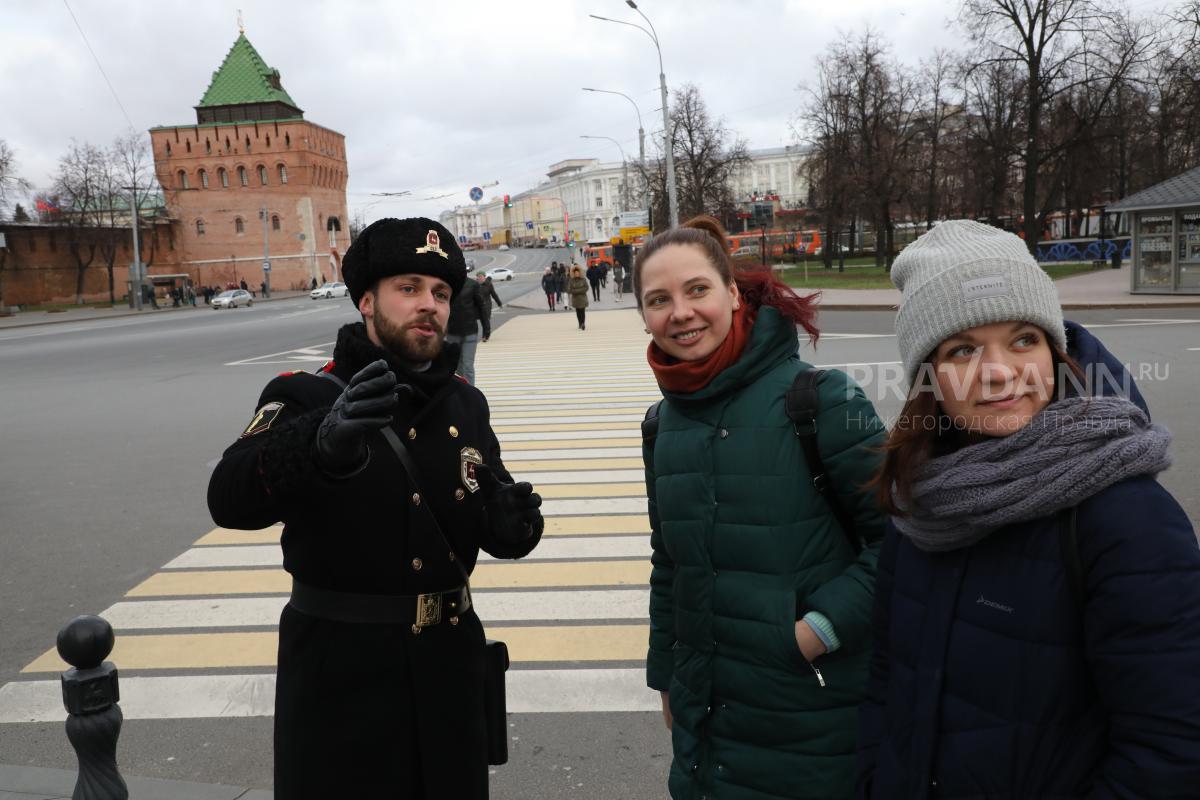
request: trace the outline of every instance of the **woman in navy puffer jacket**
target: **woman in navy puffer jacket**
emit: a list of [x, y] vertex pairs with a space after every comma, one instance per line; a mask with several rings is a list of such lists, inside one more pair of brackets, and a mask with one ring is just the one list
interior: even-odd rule
[[874, 645], [868, 700], [861, 710], [859, 795], [865, 798], [1008, 798], [1200, 798], [1200, 555], [1191, 522], [1154, 476], [1168, 466], [1169, 432], [1150, 422], [1145, 405], [1124, 368], [1082, 327], [1063, 321], [1053, 286], [1016, 236], [972, 222], [943, 222], [900, 254], [892, 278], [904, 294], [897, 320], [898, 341], [912, 390], [890, 437], [879, 481], [881, 500], [892, 514], [877, 570]]

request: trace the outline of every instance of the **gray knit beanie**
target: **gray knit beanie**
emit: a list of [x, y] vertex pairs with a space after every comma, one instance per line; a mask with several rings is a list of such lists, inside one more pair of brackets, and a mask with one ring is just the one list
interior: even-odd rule
[[1054, 283], [1029, 253], [1023, 240], [1014, 234], [972, 220], [952, 220], [939, 223], [907, 247], [896, 257], [890, 278], [902, 294], [895, 327], [908, 385], [912, 385], [921, 363], [948, 337], [972, 327], [1006, 321], [1023, 321], [1038, 325], [1061, 350], [1067, 350], [1062, 310]]

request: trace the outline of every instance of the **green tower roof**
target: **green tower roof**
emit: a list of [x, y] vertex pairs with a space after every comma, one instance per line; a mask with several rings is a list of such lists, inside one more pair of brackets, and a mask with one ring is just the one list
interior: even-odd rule
[[238, 37], [218, 70], [213, 73], [213, 78], [197, 108], [279, 102], [300, 110], [297, 105], [282, 87], [278, 70], [270, 68], [242, 32]]

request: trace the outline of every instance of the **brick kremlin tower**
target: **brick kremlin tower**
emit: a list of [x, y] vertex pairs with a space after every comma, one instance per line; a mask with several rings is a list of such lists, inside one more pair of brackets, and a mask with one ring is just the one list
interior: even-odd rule
[[[277, 291], [309, 286], [312, 278], [330, 280], [340, 277], [340, 259], [349, 245], [346, 188], [348, 174], [343, 134], [305, 120], [302, 111], [281, 84], [279, 71], [268, 66], [241, 31], [196, 108], [196, 124], [153, 127], [150, 132], [157, 176], [164, 190], [169, 214], [178, 223], [175, 245], [180, 271], [191, 275], [197, 285], [224, 285], [244, 280], [256, 290], [264, 277], [264, 237], [269, 254], [271, 288]], [[265, 231], [261, 212], [266, 209]]]

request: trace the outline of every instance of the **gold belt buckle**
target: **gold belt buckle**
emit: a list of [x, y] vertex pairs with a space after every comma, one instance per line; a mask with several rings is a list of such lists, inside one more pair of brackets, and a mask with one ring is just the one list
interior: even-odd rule
[[442, 618], [442, 595], [438, 594], [421, 594], [417, 596], [416, 617], [416, 624], [417, 628], [439, 624]]

